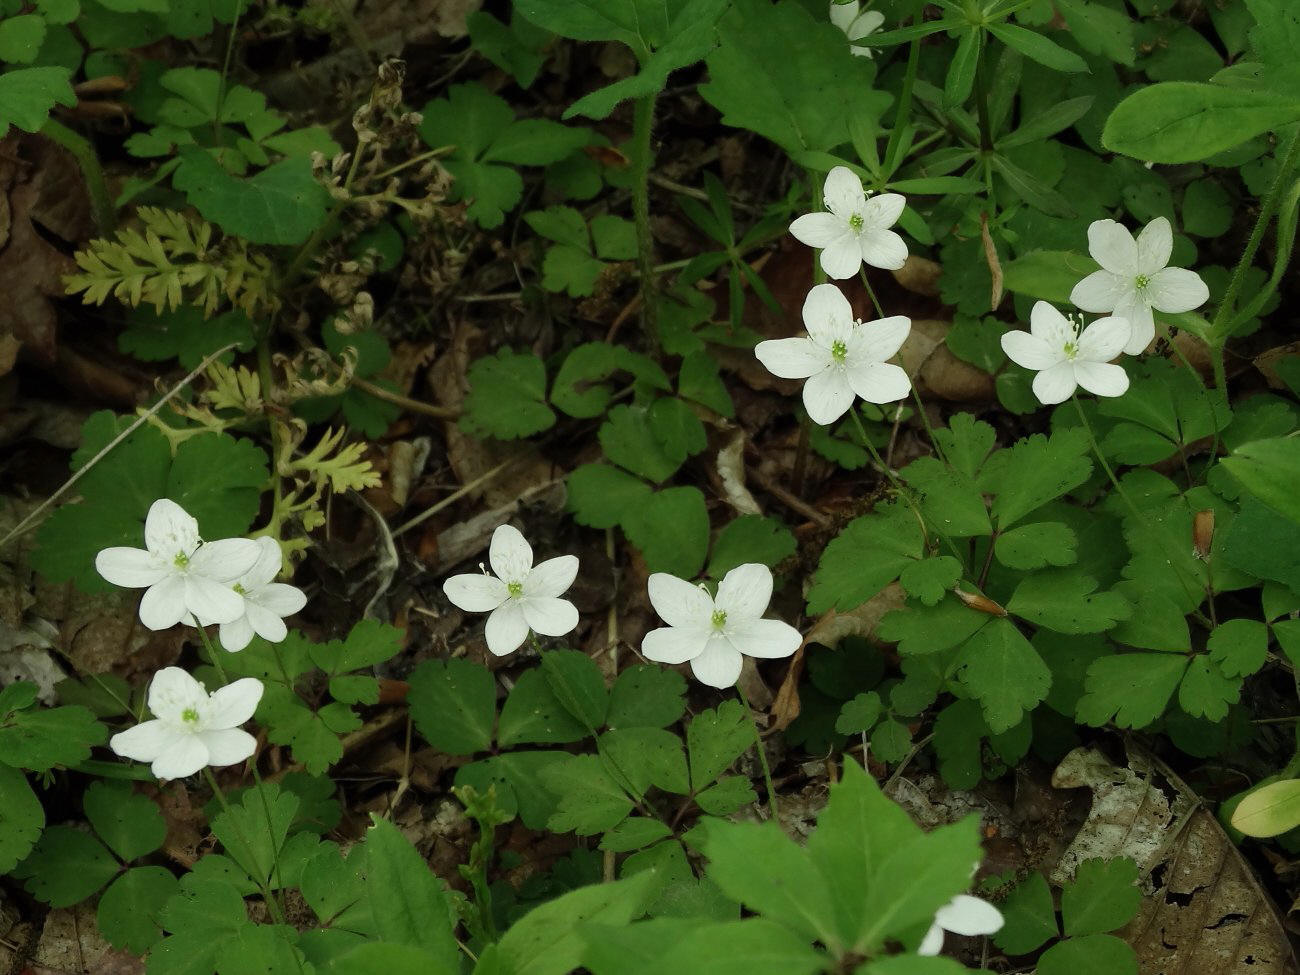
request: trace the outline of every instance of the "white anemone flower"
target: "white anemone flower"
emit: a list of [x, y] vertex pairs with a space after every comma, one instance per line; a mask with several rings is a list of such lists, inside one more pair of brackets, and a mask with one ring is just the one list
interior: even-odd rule
[[449, 600], [464, 611], [490, 613], [484, 631], [489, 650], [498, 657], [516, 650], [526, 639], [530, 630], [549, 636], [562, 636], [576, 627], [579, 617], [573, 603], [560, 598], [574, 582], [579, 564], [576, 556], [569, 555], [552, 558], [534, 566], [532, 549], [519, 531], [509, 524], [495, 529], [489, 548], [489, 561], [493, 572], [460, 574], [445, 580], [443, 588]]
[[1067, 400], [1078, 386], [1099, 396], [1118, 397], [1128, 390], [1129, 380], [1124, 368], [1110, 361], [1122, 352], [1131, 332], [1128, 320], [1117, 317], [1100, 318], [1081, 330], [1081, 322], [1070, 320], [1046, 301], [1038, 301], [1031, 310], [1029, 332], [1017, 330], [1004, 333], [1001, 338], [1002, 348], [1012, 361], [1024, 367], [1038, 372], [1032, 383], [1033, 392], [1044, 405], [1054, 405]]
[[999, 931], [1004, 923], [1003, 915], [996, 907], [977, 897], [961, 894], [939, 909], [932, 924], [917, 950], [918, 954], [926, 956], [938, 955], [942, 948], [945, 932], [966, 936], [990, 935]]
[[255, 635], [275, 644], [285, 639], [288, 631], [283, 618], [298, 612], [305, 606], [307, 600], [302, 590], [294, 586], [274, 581], [282, 566], [282, 551], [279, 543], [269, 537], [263, 536], [254, 540], [258, 546], [259, 556], [257, 562], [236, 581], [233, 588], [243, 596], [244, 614], [231, 622], [220, 624], [219, 641], [228, 652], [242, 651]]
[[250, 757], [256, 749], [256, 739], [238, 727], [251, 718], [262, 696], [263, 684], [255, 678], [240, 679], [209, 694], [203, 685], [181, 668], [168, 666], [156, 674], [149, 688], [147, 702], [154, 718], [113, 736], [108, 745], [120, 757], [151, 763], [151, 772], [160, 779], [178, 779], [194, 774], [206, 766], [221, 767], [238, 763]]
[[734, 685], [740, 674], [744, 655], [761, 658], [784, 658], [792, 655], [803, 641], [799, 631], [785, 622], [762, 618], [771, 597], [774, 582], [769, 568], [759, 563], [746, 563], [731, 569], [720, 582], [714, 598], [705, 589], [666, 573], [653, 573], [648, 580], [649, 597], [656, 612], [670, 625], [650, 631], [643, 640], [642, 652], [649, 660], [669, 664], [690, 663], [694, 676], [703, 683], [720, 689]]
[[96, 569], [109, 583], [128, 588], [147, 588], [139, 607], [140, 621], [151, 630], [162, 630], [195, 616], [201, 624], [232, 622], [244, 613], [244, 599], [231, 585], [256, 564], [259, 548], [251, 539], [235, 538], [203, 543], [200, 538], [197, 521], [175, 502], [164, 498], [152, 503], [145, 522], [145, 549], [112, 546], [97, 553]]
[[830, 278], [843, 279], [854, 276], [862, 263], [878, 268], [896, 270], [904, 267], [908, 254], [907, 245], [900, 236], [890, 229], [898, 220], [905, 206], [905, 197], [896, 193], [882, 193], [868, 197], [858, 176], [845, 166], [836, 166], [829, 171], [824, 186], [824, 204], [827, 210], [799, 216], [790, 226], [790, 233], [805, 245], [822, 249], [820, 264]]
[[910, 332], [911, 319], [900, 315], [865, 323], [854, 321], [851, 305], [835, 285], [822, 283], [810, 289], [802, 309], [808, 336], [764, 341], [755, 346], [755, 355], [776, 377], [805, 380], [802, 397], [809, 416], [814, 422], [824, 425], [834, 422], [852, 406], [855, 395], [877, 405], [906, 398], [912, 386], [904, 369], [886, 361], [896, 354]]
[[1196, 271], [1167, 267], [1172, 251], [1172, 231], [1168, 218], [1158, 217], [1150, 222], [1135, 239], [1130, 231], [1115, 221], [1107, 219], [1093, 222], [1088, 229], [1089, 252], [1102, 268], [1079, 281], [1072, 290], [1070, 300], [1082, 310], [1093, 313], [1112, 313], [1131, 322], [1132, 334], [1124, 349], [1130, 355], [1140, 354], [1151, 342], [1155, 335], [1153, 310], [1170, 314], [1192, 311], [1209, 299], [1209, 289]]
[[[879, 29], [885, 21], [884, 13], [874, 10], [860, 11], [860, 0], [851, 0], [847, 3], [838, 3], [831, 1], [830, 8], [830, 18], [833, 24], [846, 34], [851, 43], [862, 40]], [[858, 56], [873, 57], [870, 47], [854, 44], [850, 49], [853, 55]]]

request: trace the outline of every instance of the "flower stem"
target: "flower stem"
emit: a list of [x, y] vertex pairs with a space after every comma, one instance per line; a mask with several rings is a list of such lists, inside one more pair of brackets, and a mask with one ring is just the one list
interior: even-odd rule
[[101, 234], [108, 234], [114, 229], [116, 222], [116, 213], [98, 157], [90, 141], [53, 118], [48, 118], [39, 131], [74, 156], [82, 172], [96, 226]]
[[754, 731], [757, 755], [763, 775], [772, 820], [781, 825], [778, 800], [762, 738], [758, 725], [756, 715], [740, 683], [739, 681], [735, 686], [739, 698], [751, 720], [752, 726]]
[[1082, 425], [1088, 437], [1091, 448], [1118, 494], [1138, 520], [1145, 523], [1146, 518], [1127, 493], [1120, 483], [1100, 448], [1086, 414], [1080, 402], [1076, 392], [1071, 398], [1074, 403]]
[[632, 146], [633, 165], [632, 198], [633, 212], [638, 248], [643, 327], [650, 337], [656, 337], [657, 308], [654, 300], [655, 282], [653, 253], [654, 246], [649, 207], [649, 177], [653, 159], [652, 138], [656, 91], [636, 100], [634, 104]]
[[[228, 815], [232, 827], [239, 835], [239, 839], [249, 851], [254, 848], [243, 831], [241, 821], [233, 814], [233, 810], [209, 766], [204, 765], [202, 773], [224, 813]], [[249, 878], [254, 880], [273, 920], [278, 924], [284, 924], [284, 916], [279, 904], [274, 897], [268, 887], [256, 878]]]
[[204, 626], [195, 624], [196, 629], [212, 663], [218, 674], [223, 686], [228, 685], [230, 681], [220, 657], [219, 649], [213, 643]]

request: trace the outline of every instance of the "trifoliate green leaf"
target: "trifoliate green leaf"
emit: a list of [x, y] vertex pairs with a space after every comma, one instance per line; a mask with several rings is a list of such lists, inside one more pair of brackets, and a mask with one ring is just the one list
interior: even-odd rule
[[731, 396], [719, 374], [719, 364], [716, 358], [706, 352], [695, 352], [684, 356], [678, 378], [678, 392], [683, 397], [706, 406], [722, 416], [730, 418], [735, 416], [735, 408]]
[[581, 212], [571, 207], [558, 205], [524, 214], [524, 220], [535, 232], [554, 243], [566, 245], [588, 256], [592, 255], [590, 235], [586, 221]]
[[1116, 592], [1096, 592], [1097, 580], [1072, 569], [1040, 571], [1026, 576], [1016, 589], [1006, 607], [1009, 612], [1038, 625], [1066, 634], [1104, 632], [1129, 615], [1132, 610], [1124, 597]]
[[324, 223], [330, 202], [329, 193], [313, 178], [310, 158], [305, 155], [288, 157], [265, 168], [247, 179], [231, 175], [206, 150], [189, 148], [180, 151], [181, 162], [173, 174], [173, 186], [186, 194], [188, 200], [205, 219], [221, 227], [226, 233], [240, 237], [251, 243], [282, 245], [301, 244]]
[[532, 353], [516, 353], [502, 348], [496, 355], [480, 358], [471, 365], [467, 375], [470, 390], [464, 401], [460, 427], [472, 436], [511, 439], [529, 436], [547, 429], [555, 423], [555, 415], [546, 404], [546, 382], [545, 367], [541, 359]]
[[407, 679], [410, 685], [408, 700], [411, 717], [419, 734], [437, 750], [451, 755], [467, 755], [490, 749], [495, 715], [495, 682], [490, 671], [481, 665], [460, 659], [441, 660], [429, 659], [420, 663]]
[[1255, 673], [1262, 667], [1267, 657], [1268, 627], [1258, 620], [1240, 619], [1223, 621], [1211, 633], [1207, 641], [1210, 658], [1226, 677], [1244, 677]]
[[575, 832], [580, 836], [594, 835], [613, 828], [626, 817], [633, 807], [633, 802], [606, 769], [600, 758], [594, 755], [577, 755], [546, 767], [540, 774], [542, 782], [559, 800], [558, 808], [548, 821], [548, 829], [554, 833]]
[[120, 866], [103, 844], [89, 833], [65, 826], [50, 826], [42, 835], [30, 855], [13, 870], [13, 876], [26, 881], [25, 887], [32, 895], [56, 908], [70, 907], [93, 895], [118, 873]]
[[703, 493], [695, 486], [679, 486], [656, 491], [637, 508], [623, 513], [622, 526], [629, 540], [640, 549], [650, 572], [668, 572], [683, 578], [692, 578], [703, 569], [708, 544], [709, 526], [708, 512]]
[[[187, 369], [195, 368], [207, 355], [235, 342], [239, 351], [250, 351], [256, 343], [252, 322], [242, 310], [236, 309], [206, 320], [201, 309], [191, 305], [185, 305], [161, 315], [144, 305], [130, 313], [131, 324], [117, 337], [120, 350], [144, 361], [160, 361], [175, 358]], [[235, 355], [233, 349], [221, 358], [227, 362]]]
[[1013, 889], [1007, 897], [998, 905], [1004, 917], [1004, 926], [993, 938], [995, 944], [1009, 955], [1023, 955], [1034, 951], [1050, 939], [1058, 937], [1059, 933], [1051, 891], [1043, 875], [1035, 871]]
[[990, 425], [966, 413], [957, 413], [950, 418], [948, 428], [935, 431], [935, 435], [943, 450], [948, 463], [957, 471], [973, 478], [978, 474], [994, 445], [996, 433]]
[[644, 664], [636, 664], [622, 671], [611, 688], [606, 719], [608, 726], [613, 729], [629, 727], [667, 727], [681, 718], [685, 710], [685, 679], [678, 673], [663, 667]]
[[670, 451], [653, 424], [650, 411], [643, 407], [620, 405], [611, 410], [597, 433], [605, 456], [614, 463], [654, 483], [662, 483], [674, 474], [685, 458], [685, 454], [675, 450]]
[[1009, 568], [1024, 570], [1038, 569], [1048, 566], [1071, 566], [1077, 559], [1077, 537], [1074, 531], [1066, 525], [1059, 522], [1045, 522], [1036, 524], [1021, 525], [998, 537], [994, 549], [998, 561]]
[[495, 787], [498, 806], [508, 815], [516, 814], [527, 829], [545, 830], [549, 819], [557, 810], [557, 798], [543, 783], [542, 774], [546, 768], [569, 757], [567, 753], [560, 751], [530, 750], [509, 752], [463, 766], [456, 771], [455, 786], [470, 785], [483, 794], [490, 787]]
[[585, 297], [593, 294], [606, 265], [583, 250], [564, 244], [548, 247], [543, 260], [542, 271], [542, 287], [547, 291], [559, 294], [566, 293], [572, 297]]
[[948, 596], [931, 608], [919, 603], [910, 603], [903, 609], [891, 611], [883, 617], [876, 633], [880, 639], [897, 643], [899, 653], [905, 656], [933, 653], [958, 646], [992, 620], [989, 615], [969, 608], [954, 596]]
[[606, 768], [621, 786], [635, 796], [643, 796], [652, 787], [678, 795], [687, 795], [690, 791], [686, 759], [679, 736], [663, 729], [640, 727], [609, 731], [600, 736], [597, 743], [600, 756], [606, 761]]
[[979, 488], [971, 476], [948, 467], [934, 457], [922, 457], [899, 472], [902, 478], [917, 489], [919, 505], [928, 527], [953, 539], [988, 535], [991, 531], [987, 509]]
[[374, 666], [389, 660], [401, 650], [402, 631], [391, 625], [372, 619], [363, 619], [353, 626], [345, 639], [310, 644], [309, 653], [313, 662], [328, 675], [332, 676]]
[[45, 772], [59, 765], [72, 767], [90, 757], [91, 746], [102, 744], [107, 738], [106, 730], [88, 709], [78, 706], [66, 706], [51, 709], [39, 708], [19, 710], [0, 716], [0, 762], [31, 771]]
[[992, 510], [999, 531], [1006, 531], [1027, 515], [1085, 482], [1091, 473], [1092, 465], [1087, 456], [1089, 448], [1086, 434], [1077, 428], [1054, 432], [1050, 438], [1037, 434], [1020, 441], [1012, 448], [994, 453], [979, 475], [979, 485], [985, 491], [996, 495]]
[[249, 788], [238, 805], [230, 805], [212, 819], [211, 830], [226, 852], [258, 886], [264, 887], [273, 881], [278, 862], [299, 805], [298, 797], [273, 783], [264, 783]]
[[1117, 937], [1107, 934], [1098, 934], [1062, 941], [1052, 946], [1037, 960], [1037, 975], [1138, 975], [1139, 970], [1136, 956], [1132, 947]]
[[836, 732], [843, 735], [853, 735], [868, 731], [876, 724], [880, 717], [883, 707], [880, 696], [874, 691], [857, 694], [854, 698], [843, 705], [835, 724]]
[[486, 11], [472, 11], [465, 19], [474, 50], [511, 75], [525, 90], [532, 84], [545, 60], [545, 48], [552, 39], [551, 33], [533, 24], [517, 12], [512, 13], [509, 27]]
[[530, 669], [521, 674], [503, 705], [497, 729], [498, 742], [503, 748], [523, 743], [564, 743], [578, 741], [588, 736], [590, 730], [571, 714], [556, 696], [541, 669]]
[[1065, 934], [1075, 936], [1105, 933], [1122, 927], [1135, 917], [1142, 902], [1142, 893], [1138, 886], [1138, 871], [1136, 863], [1128, 857], [1118, 857], [1112, 860], [1090, 859], [1079, 864], [1074, 881], [1062, 890], [1061, 903]]
[[541, 659], [541, 670], [554, 696], [571, 716], [593, 733], [604, 725], [609, 696], [599, 667], [583, 652], [572, 650], [557, 650], [543, 653]]
[[184, 975], [198, 968], [215, 970], [217, 957], [238, 938], [240, 932], [250, 926], [243, 895], [228, 881], [192, 872], [181, 879], [180, 891], [167, 902], [161, 914], [164, 929], [172, 934], [155, 946], [150, 957], [150, 967], [166, 975]]
[[955, 584], [961, 576], [963, 570], [960, 562], [950, 556], [937, 556], [910, 563], [905, 567], [900, 575], [900, 581], [904, 590], [928, 606], [936, 605]]
[[555, 378], [550, 400], [557, 408], [571, 416], [581, 418], [595, 418], [604, 412], [615, 392], [614, 387], [605, 381], [618, 372], [630, 373], [639, 386], [668, 391], [670, 387], [666, 374], [654, 361], [625, 347], [602, 342], [590, 342], [576, 347], [566, 357]]
[[0, 763], [0, 869], [7, 873], [23, 858], [27, 856], [40, 835], [45, 823], [45, 816], [42, 804], [33, 792], [22, 771]]
[[68, 69], [61, 67], [33, 67], [13, 70], [0, 74], [0, 137], [6, 134], [11, 124], [26, 132], [36, 132], [45, 122], [55, 104], [74, 106], [77, 100], [70, 83]]
[[1161, 716], [1187, 668], [1187, 659], [1181, 655], [1154, 653], [1132, 653], [1101, 657], [1089, 666], [1085, 681], [1085, 694], [1078, 702], [1076, 716], [1080, 723], [1100, 727], [1112, 721], [1120, 728], [1144, 728]]
[[1179, 689], [1179, 704], [1187, 714], [1216, 722], [1226, 717], [1230, 706], [1238, 700], [1241, 687], [1241, 678], [1227, 678], [1208, 655], [1200, 654], [1190, 660]]
[[353, 845], [346, 856], [342, 855], [337, 844], [326, 841], [303, 869], [300, 885], [303, 898], [315, 913], [321, 924], [365, 935], [374, 934], [374, 918], [365, 899], [367, 894], [365, 872], [366, 861], [369, 852], [364, 844]]
[[703, 425], [697, 415], [683, 400], [673, 397], [661, 397], [651, 405], [648, 416], [649, 424], [659, 445], [670, 460], [680, 464], [688, 457], [703, 451], [707, 446], [707, 439]]
[[979, 700], [987, 725], [993, 734], [1005, 732], [1020, 722], [1023, 715], [1046, 697], [1051, 681], [1051, 673], [1034, 648], [1010, 619], [995, 618], [971, 637], [963, 646], [958, 659], [962, 684]]
[[911, 734], [906, 725], [894, 718], [887, 718], [878, 724], [870, 737], [870, 751], [878, 758], [886, 762], [900, 762], [911, 748], [912, 742]]
[[[268, 685], [257, 710], [256, 718], [266, 726], [269, 740], [276, 744], [290, 746], [295, 760], [302, 763], [310, 774], [317, 775], [322, 774], [342, 757], [343, 751], [338, 732], [327, 725], [323, 716], [324, 710], [315, 713], [291, 690], [279, 685]], [[344, 705], [338, 705], [344, 712], [351, 713]], [[355, 725], [359, 726], [360, 720], [355, 718]]]
[[593, 463], [580, 466], [571, 473], [568, 479], [568, 503], [577, 523], [595, 528], [610, 528], [615, 526], [631, 511], [635, 511], [648, 500], [653, 491], [645, 482], [622, 470], [606, 464]]
[[791, 531], [774, 518], [757, 515], [743, 515], [732, 520], [721, 530], [714, 541], [706, 574], [713, 578], [720, 578], [737, 565], [755, 562], [772, 567], [796, 552], [796, 541]]
[[851, 521], [824, 551], [808, 593], [808, 615], [817, 617], [832, 608], [847, 613], [863, 604], [899, 577], [904, 568], [922, 556], [923, 535], [914, 513], [902, 503], [895, 503]]
[[690, 761], [691, 788], [698, 792], [713, 782], [735, 762], [737, 758], [755, 744], [755, 730], [752, 722], [738, 701], [725, 701], [715, 709], [702, 711], [693, 718], [687, 729], [686, 737]]
[[1223, 563], [1257, 578], [1274, 580], [1289, 588], [1300, 588], [1300, 525], [1248, 494], [1242, 494], [1240, 510], [1224, 530], [1216, 531], [1212, 556], [1217, 563]]
[[105, 781], [93, 783], [85, 794], [84, 806], [87, 817], [96, 833], [121, 860], [130, 862], [160, 848], [166, 836], [167, 826], [157, 805], [146, 796], [133, 793], [128, 783]]
[[179, 891], [179, 883], [175, 875], [163, 867], [147, 866], [130, 869], [110, 885], [99, 898], [97, 917], [100, 931], [106, 940], [115, 947], [140, 955], [147, 953], [163, 936], [160, 917], [165, 904]]

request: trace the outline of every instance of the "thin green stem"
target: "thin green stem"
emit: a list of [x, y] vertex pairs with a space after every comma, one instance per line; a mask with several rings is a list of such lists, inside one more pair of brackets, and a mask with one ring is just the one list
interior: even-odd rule
[[[244, 835], [241, 820], [233, 814], [233, 810], [209, 766], [204, 765], [202, 773], [222, 809], [228, 816], [232, 827], [239, 835], [240, 840], [248, 850], [254, 849], [248, 838]], [[249, 878], [254, 880], [273, 920], [279, 924], [284, 924], [284, 916], [280, 906], [267, 886], [255, 878]]]
[[781, 826], [781, 821], [779, 813], [779, 801], [772, 777], [761, 734], [758, 725], [756, 715], [740, 683], [735, 685], [739, 699], [750, 717], [754, 733], [757, 755], [763, 775], [772, 820]]
[[1082, 425], [1087, 435], [1091, 447], [1100, 464], [1120, 497], [1139, 521], [1146, 522], [1146, 518], [1131, 499], [1117, 478], [1100, 448], [1086, 414], [1076, 394], [1071, 397], [1074, 403]]
[[981, 142], [981, 150], [986, 153], [991, 152], [993, 148], [993, 136], [988, 105], [989, 100], [987, 72], [984, 55], [984, 42], [983, 29], [979, 28], [980, 36], [977, 42], [978, 48], [976, 53], [975, 84], [978, 118]]
[[221, 660], [221, 651], [212, 641], [205, 628], [201, 625], [196, 625], [195, 627], [212, 663], [218, 674], [223, 686], [231, 683]]
[[[825, 209], [823, 196], [816, 188], [822, 184], [822, 176], [816, 171], [810, 168], [805, 171], [809, 182], [810, 207], [813, 212], [818, 212]], [[812, 276], [814, 285], [825, 283], [827, 279], [827, 275], [821, 265], [819, 252], [815, 250], [812, 253]]]
[[41, 126], [41, 133], [71, 153], [76, 160], [82, 172], [96, 225], [101, 234], [108, 234], [114, 229], [116, 222], [116, 213], [98, 157], [90, 141], [51, 117]]
[[216, 102], [216, 108], [212, 122], [214, 144], [218, 147], [222, 146], [221, 131], [221, 118], [224, 100], [226, 92], [229, 72], [238, 31], [239, 21], [243, 11], [243, 0], [237, 0], [234, 17], [229, 29], [222, 69], [219, 78]]
[[649, 177], [653, 160], [652, 133], [657, 92], [636, 99], [634, 105], [632, 146], [632, 200], [634, 221], [637, 237], [643, 324], [645, 331], [652, 336], [656, 335], [657, 308], [655, 298], [654, 245], [649, 206]]
[[865, 266], [859, 266], [859, 275], [866, 291], [878, 317], [882, 318], [886, 317], [882, 306], [876, 294], [869, 281], [866, 271]]

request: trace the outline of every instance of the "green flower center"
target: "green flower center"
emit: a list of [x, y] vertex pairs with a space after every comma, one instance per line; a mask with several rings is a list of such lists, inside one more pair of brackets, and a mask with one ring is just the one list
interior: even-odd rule
[[189, 562], [189, 557], [183, 552], [178, 552], [174, 559], [174, 564], [178, 569], [182, 569], [186, 568]]
[[831, 354], [834, 361], [838, 363], [843, 363], [847, 357], [847, 345], [842, 341], [836, 340], [832, 343], [831, 350]]
[[726, 611], [722, 610], [715, 610], [712, 615], [712, 626], [716, 629], [721, 630], [725, 625], [727, 617]]
[[232, 588], [237, 594], [241, 595], [246, 595], [247, 592], [241, 584], [235, 583]]
[[524, 586], [522, 582], [515, 581], [507, 584], [507, 589], [509, 597], [518, 597], [522, 595]]
[[1069, 341], [1065, 343], [1063, 351], [1067, 359], [1072, 360], [1076, 358], [1079, 348], [1077, 341]]
[[1149, 276], [1144, 274], [1140, 274], [1135, 278], [1136, 289], [1141, 290], [1147, 288], [1151, 280]]
[[859, 233], [863, 230], [865, 223], [863, 216], [857, 213], [853, 213], [849, 218], [848, 222], [850, 227], [855, 233]]
[[193, 724], [198, 722], [199, 718], [198, 712], [192, 708], [186, 708], [181, 715], [182, 721], [189, 724]]

